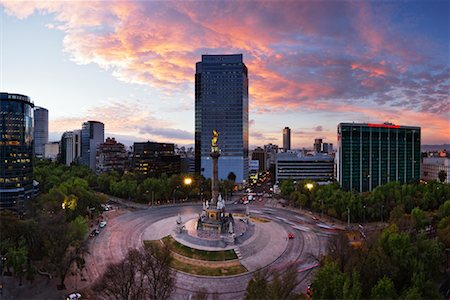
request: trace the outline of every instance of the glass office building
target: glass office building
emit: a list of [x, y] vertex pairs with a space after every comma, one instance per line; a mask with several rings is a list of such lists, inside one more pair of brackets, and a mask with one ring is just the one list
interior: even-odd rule
[[45, 153], [45, 144], [48, 143], [48, 110], [44, 108], [35, 106], [34, 111], [34, 153], [36, 157], [43, 158]]
[[96, 121], [87, 121], [82, 124], [81, 137], [81, 164], [85, 165], [89, 167], [95, 172], [96, 166], [96, 154], [97, 148], [100, 144], [104, 143], [104, 124], [100, 122]]
[[30, 98], [26, 96], [18, 94], [0, 93], [0, 209], [7, 209], [23, 212], [25, 201], [32, 198], [33, 190], [33, 149], [34, 145], [33, 136], [33, 119], [34, 113], [33, 109], [34, 105]]
[[355, 190], [361, 192], [372, 191], [375, 187], [394, 181], [402, 183], [407, 183], [420, 180], [420, 158], [421, 128], [419, 127], [394, 125], [389, 123], [381, 124], [373, 124], [339, 123], [338, 129], [337, 177], [341, 187], [346, 190]]
[[235, 173], [237, 182], [243, 182], [248, 176], [248, 72], [243, 60], [242, 54], [234, 55], [202, 55], [202, 60], [196, 64], [195, 85], [195, 168], [197, 173], [202, 173], [207, 179], [212, 176], [210, 151], [211, 153], [211, 140], [213, 136], [213, 129], [217, 130], [219, 134], [218, 144], [221, 154], [219, 161], [219, 179], [226, 179], [230, 172]]

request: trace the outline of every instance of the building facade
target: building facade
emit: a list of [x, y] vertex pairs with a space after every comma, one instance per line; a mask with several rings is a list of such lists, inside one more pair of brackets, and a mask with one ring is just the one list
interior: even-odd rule
[[20, 212], [24, 210], [25, 202], [31, 199], [33, 195], [33, 154], [34, 142], [33, 138], [34, 128], [34, 105], [28, 96], [18, 94], [0, 93], [0, 209], [8, 209]]
[[338, 126], [338, 133], [337, 176], [341, 187], [346, 190], [355, 190], [359, 192], [371, 191], [376, 187], [392, 181], [397, 181], [401, 183], [408, 183], [420, 179], [420, 151], [421, 131], [420, 127], [406, 126], [399, 126], [388, 123], [380, 124], [340, 123]]
[[278, 145], [276, 145], [269, 143], [271, 144], [264, 145], [264, 149], [266, 154], [267, 162], [267, 169], [270, 169], [273, 164], [273, 166], [276, 164], [277, 154], [279, 152], [279, 148]]
[[422, 165], [422, 174], [421, 179], [428, 181], [433, 180], [440, 182], [439, 172], [444, 171], [446, 175], [444, 183], [450, 183], [450, 159], [446, 157], [427, 157], [423, 158]]
[[322, 146], [322, 151], [323, 153], [327, 153], [329, 154], [333, 153], [333, 144], [331, 143], [323, 143]]
[[267, 158], [266, 151], [263, 149], [259, 147], [258, 147], [252, 151], [252, 160], [258, 160], [259, 162], [259, 172], [263, 172], [267, 170]]
[[48, 124], [49, 126], [48, 119], [48, 110], [44, 108], [35, 106], [34, 111], [34, 153], [36, 157], [41, 158], [45, 157], [45, 144], [48, 143]]
[[105, 142], [101, 144], [97, 147], [96, 166], [96, 173], [102, 173], [114, 170], [120, 172], [124, 172], [128, 164], [128, 155], [126, 151], [125, 147], [122, 143], [118, 143], [114, 138], [110, 138], [108, 137]]
[[311, 156], [304, 156], [300, 153], [295, 153], [289, 152], [287, 153], [280, 153], [277, 155], [276, 170], [276, 180], [279, 181], [286, 179], [303, 180], [312, 180], [320, 182], [330, 182], [334, 180], [334, 161], [333, 157], [321, 153]]
[[59, 153], [60, 147], [60, 142], [48, 142], [50, 143], [46, 143], [44, 147], [44, 157], [53, 161], [56, 161]]
[[169, 176], [176, 174], [180, 174], [181, 165], [180, 164], [180, 155], [176, 155], [174, 144], [168, 143], [146, 142], [142, 142], [138, 143], [134, 143], [133, 150], [132, 169], [133, 167], [134, 172], [143, 177], [159, 177], [163, 174], [167, 174]]
[[285, 127], [283, 130], [283, 145], [284, 151], [291, 150], [291, 129], [289, 127]]
[[96, 150], [99, 145], [104, 142], [104, 124], [100, 122], [96, 121], [87, 121], [82, 124], [81, 135], [81, 164], [85, 165], [95, 171], [96, 167]]
[[195, 85], [195, 165], [196, 173], [202, 174], [207, 178], [211, 178], [211, 141], [214, 129], [219, 132], [218, 144], [221, 154], [219, 161], [219, 179], [226, 179], [231, 171], [235, 174], [237, 182], [243, 182], [248, 176], [248, 142], [249, 138], [248, 123], [248, 75], [247, 68], [243, 62], [242, 54], [235, 55], [202, 55], [202, 60], [196, 64]]
[[321, 153], [322, 151], [322, 145], [323, 139], [317, 138], [316, 138], [314, 142], [313, 148], [316, 153]]
[[68, 131], [63, 133], [60, 144], [60, 151], [61, 163], [66, 164], [64, 165], [70, 166], [73, 162], [78, 163], [80, 162], [81, 152], [81, 130], [76, 130], [72, 131]]

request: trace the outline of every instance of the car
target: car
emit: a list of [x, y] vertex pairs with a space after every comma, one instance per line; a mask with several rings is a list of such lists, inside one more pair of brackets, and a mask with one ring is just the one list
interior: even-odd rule
[[246, 200], [242, 203], [245, 205], [249, 203], [249, 202], [250, 201]]
[[81, 299], [82, 297], [80, 293], [72, 293], [68, 295], [66, 299], [66, 300], [70, 300]]
[[294, 239], [295, 235], [292, 233], [288, 233], [288, 239]]
[[93, 237], [99, 234], [100, 233], [98, 229], [94, 229], [90, 234], [91, 237]]
[[106, 221], [102, 221], [99, 223], [99, 227], [102, 228], [106, 226], [107, 224], [107, 222]]

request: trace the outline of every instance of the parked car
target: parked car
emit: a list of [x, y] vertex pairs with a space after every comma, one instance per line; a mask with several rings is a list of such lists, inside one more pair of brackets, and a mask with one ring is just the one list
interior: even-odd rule
[[92, 230], [92, 232], [90, 234], [91, 237], [93, 237], [99, 234], [99, 230], [97, 229], [96, 229]]
[[80, 293], [72, 293], [68, 295], [66, 299], [67, 300], [71, 300], [82, 299], [82, 297]]
[[294, 239], [295, 235], [292, 233], [288, 233], [288, 239]]
[[102, 228], [106, 226], [107, 224], [107, 222], [106, 221], [102, 221], [99, 223], [99, 227]]

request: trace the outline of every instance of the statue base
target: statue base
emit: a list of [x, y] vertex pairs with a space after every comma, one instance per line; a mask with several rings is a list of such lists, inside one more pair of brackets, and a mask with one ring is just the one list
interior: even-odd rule
[[226, 232], [227, 232], [230, 220], [230, 217], [226, 216], [224, 209], [209, 208], [205, 208], [203, 211], [201, 216], [198, 221], [197, 228], [199, 230], [208, 231], [212, 231], [216, 232], [220, 234]]

